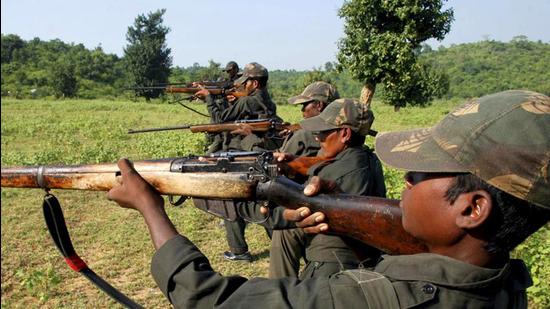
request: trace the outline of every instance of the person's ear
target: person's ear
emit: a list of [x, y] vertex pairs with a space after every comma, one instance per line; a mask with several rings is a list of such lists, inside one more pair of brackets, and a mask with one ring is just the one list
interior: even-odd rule
[[488, 192], [484, 190], [478, 190], [470, 192], [463, 193], [458, 197], [453, 206], [454, 207], [458, 207], [459, 213], [457, 213], [456, 222], [457, 226], [466, 229], [472, 229], [477, 228], [484, 224], [489, 217], [492, 210], [493, 204], [492, 198]]
[[259, 87], [259, 81], [255, 79], [253, 80], [252, 81], [253, 85], [255, 89], [258, 89]]
[[323, 108], [323, 105], [324, 103], [320, 101], [316, 101], [315, 104], [315, 108], [320, 112], [318, 113], [322, 112]]
[[346, 143], [351, 139], [352, 134], [352, 130], [349, 128], [341, 128], [339, 132], [340, 137], [340, 141], [345, 144]]

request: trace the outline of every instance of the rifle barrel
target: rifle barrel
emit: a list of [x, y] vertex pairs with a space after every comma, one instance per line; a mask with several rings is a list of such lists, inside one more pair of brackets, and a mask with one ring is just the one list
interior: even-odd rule
[[173, 130], [188, 129], [192, 126], [189, 125], [181, 125], [177, 126], [161, 127], [155, 128], [135, 129], [129, 129], [127, 133], [129, 134], [142, 133], [146, 132], [163, 131]]

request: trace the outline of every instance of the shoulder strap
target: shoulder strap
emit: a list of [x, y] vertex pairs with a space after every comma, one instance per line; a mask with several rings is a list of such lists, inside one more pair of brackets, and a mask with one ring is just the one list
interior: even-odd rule
[[381, 308], [396, 309], [400, 308], [397, 295], [390, 280], [384, 276], [378, 273], [361, 269], [355, 269], [353, 270], [347, 270], [342, 272], [355, 280], [360, 285], [368, 305], [368, 308]]

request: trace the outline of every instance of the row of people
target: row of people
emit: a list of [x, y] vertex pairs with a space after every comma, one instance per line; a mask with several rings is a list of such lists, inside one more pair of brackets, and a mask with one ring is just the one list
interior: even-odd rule
[[[428, 253], [400, 256], [383, 255], [371, 265], [329, 274], [315, 275], [317, 263], [302, 278], [248, 279], [237, 276], [225, 277], [214, 271], [206, 258], [192, 242], [178, 232], [164, 211], [164, 199], [142, 179], [127, 160], [119, 160], [122, 177], [121, 185], [112, 189], [107, 196], [122, 206], [138, 210], [145, 217], [156, 251], [152, 261], [152, 273], [159, 287], [175, 307], [208, 307], [346, 308], [463, 307], [500, 307], [523, 308], [527, 306], [526, 289], [533, 283], [522, 261], [511, 259], [509, 254], [512, 249], [550, 220], [550, 141], [547, 136], [550, 131], [550, 97], [529, 91], [505, 91], [470, 101], [456, 109], [433, 127], [378, 135], [375, 145], [377, 154], [387, 165], [407, 171], [400, 205], [404, 229], [427, 246]], [[355, 147], [350, 141], [365, 135], [365, 130], [373, 122], [368, 107], [348, 99], [339, 99], [331, 103], [318, 115], [301, 121], [302, 128], [315, 134], [325, 155], [344, 155]], [[318, 237], [330, 230], [330, 222], [325, 224], [323, 214], [302, 209], [282, 211], [283, 218]], [[311, 195], [328, 188], [332, 189], [345, 185], [338, 178], [326, 181], [322, 169], [305, 187], [304, 194]], [[371, 162], [367, 155], [361, 160]]]

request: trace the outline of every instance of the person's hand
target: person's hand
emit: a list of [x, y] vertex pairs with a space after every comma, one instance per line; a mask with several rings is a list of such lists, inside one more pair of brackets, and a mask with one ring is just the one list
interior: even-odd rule
[[321, 193], [342, 193], [342, 191], [339, 187], [335, 181], [322, 179], [318, 176], [313, 176], [305, 187], [304, 190], [304, 194], [307, 196], [313, 196], [317, 195]]
[[204, 88], [202, 89], [201, 89], [194, 94], [195, 97], [202, 99], [209, 95], [210, 95], [210, 91], [208, 89]]
[[120, 169], [121, 174], [118, 178], [120, 185], [112, 188], [107, 194], [107, 198], [118, 203], [121, 207], [135, 209], [143, 214], [150, 208], [164, 209], [164, 200], [156, 190], [142, 178], [134, 168], [131, 162], [127, 159], [123, 158], [118, 161], [117, 164]]
[[278, 135], [279, 137], [283, 138], [287, 136], [293, 132], [292, 130], [288, 129], [284, 129], [280, 131], [279, 130]]
[[274, 159], [275, 157], [276, 162], [289, 162], [295, 159], [297, 157], [290, 153], [280, 152], [274, 152], [273, 155]]
[[297, 227], [301, 228], [307, 233], [314, 234], [323, 233], [327, 232], [329, 228], [328, 224], [324, 222], [325, 218], [324, 214], [320, 212], [316, 212], [312, 214], [309, 208], [305, 207], [301, 207], [297, 209], [285, 209], [283, 213], [283, 217], [287, 220], [295, 222]]
[[120, 159], [117, 164], [120, 169], [121, 175], [117, 178], [121, 184], [112, 188], [107, 194], [107, 199], [117, 202], [120, 206], [138, 210], [142, 215], [149, 230], [155, 249], [159, 249], [162, 246], [169, 240], [179, 234], [173, 224], [168, 217], [164, 209], [164, 200], [156, 190], [142, 178], [134, 168], [131, 162], [126, 159]]
[[239, 123], [238, 125], [238, 129], [236, 129], [230, 132], [231, 134], [238, 135], [247, 136], [252, 134], [253, 128], [249, 124], [243, 123]]
[[233, 95], [229, 94], [230, 95], [226, 95], [226, 98], [229, 103], [234, 103], [232, 102], [236, 101], [237, 97]]

